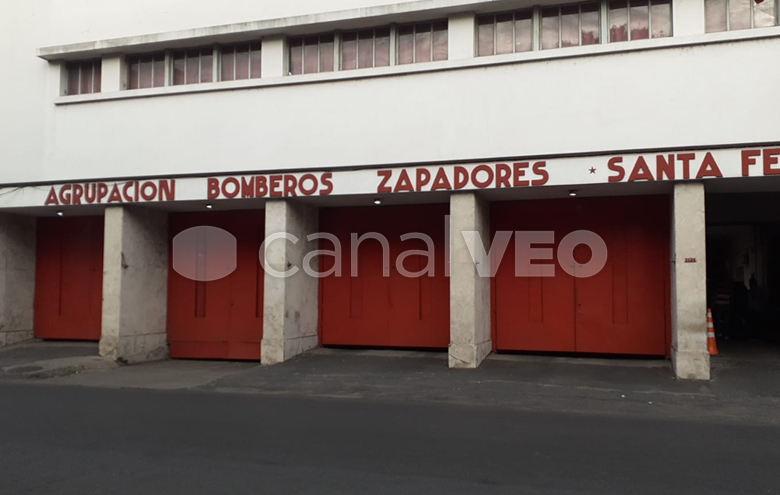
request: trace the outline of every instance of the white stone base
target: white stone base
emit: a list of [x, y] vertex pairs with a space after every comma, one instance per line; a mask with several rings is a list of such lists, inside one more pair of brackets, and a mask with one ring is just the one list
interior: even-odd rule
[[163, 360], [168, 358], [167, 335], [163, 333], [161, 334], [148, 334], [142, 335], [117, 337], [113, 336], [102, 336], [99, 347], [100, 356], [114, 360], [120, 360], [125, 363], [130, 364], [153, 361]]
[[263, 339], [261, 343], [261, 365], [272, 365], [281, 363], [314, 348], [318, 347], [318, 336], [314, 335], [291, 339], [284, 340], [278, 339]]
[[34, 339], [34, 334], [32, 330], [26, 331], [20, 331], [0, 332], [0, 348], [22, 342]]
[[710, 380], [710, 357], [708, 353], [694, 352], [680, 352], [673, 348], [672, 351], [672, 360], [675, 374], [678, 379], [695, 380]]
[[449, 347], [449, 368], [468, 369], [473, 369], [477, 368], [492, 350], [492, 341], [487, 341], [480, 344], [451, 344]]

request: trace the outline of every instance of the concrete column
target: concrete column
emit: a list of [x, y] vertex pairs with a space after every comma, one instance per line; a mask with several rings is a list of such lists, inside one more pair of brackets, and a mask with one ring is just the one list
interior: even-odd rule
[[672, 2], [673, 12], [673, 32], [674, 36], [681, 36], [703, 34], [705, 33], [705, 4], [704, 0], [676, 0]]
[[[489, 205], [473, 193], [456, 193], [451, 196], [450, 209], [450, 257], [450, 326], [449, 367], [454, 368], [476, 368], [492, 350], [491, 330], [491, 299], [490, 294], [491, 280], [489, 276], [480, 276], [476, 265], [481, 265], [483, 274], [489, 274], [490, 259], [485, 255], [489, 252], [490, 236]], [[475, 264], [472, 252], [476, 258]]]
[[278, 38], [269, 38], [263, 40], [261, 56], [262, 58], [262, 78], [284, 77], [287, 73], [287, 69], [286, 40], [283, 36]]
[[26, 217], [3, 213], [0, 216], [0, 347], [32, 339], [33, 335], [33, 326], [36, 253], [36, 221], [34, 217]]
[[449, 59], [454, 60], [472, 58], [475, 56], [475, 15], [472, 13], [462, 13], [450, 17], [448, 23], [448, 29]]
[[127, 89], [126, 65], [122, 56], [118, 55], [107, 55], [102, 57], [101, 70], [101, 93], [115, 92]]
[[167, 357], [166, 328], [168, 261], [168, 232], [167, 213], [140, 207], [107, 207], [105, 215], [104, 268], [103, 288], [102, 331], [100, 343], [100, 356], [131, 363], [163, 359]]
[[671, 285], [672, 319], [672, 358], [676, 376], [682, 379], [696, 379], [705, 380], [710, 378], [710, 360], [707, 346], [706, 325], [706, 235], [705, 212], [705, 192], [703, 183], [684, 182], [675, 184], [673, 196], [671, 227]]
[[[280, 363], [318, 346], [319, 280], [304, 272], [304, 257], [318, 248], [317, 240], [307, 241], [307, 235], [316, 233], [318, 228], [318, 212], [315, 208], [288, 200], [273, 200], [266, 203], [265, 233], [267, 242], [264, 255], [266, 267], [264, 285], [263, 337], [261, 351], [261, 361], [264, 366]], [[289, 234], [298, 238], [297, 242], [280, 238], [269, 241], [270, 235]], [[297, 272], [287, 277], [272, 276], [271, 270], [283, 273], [297, 268]]]

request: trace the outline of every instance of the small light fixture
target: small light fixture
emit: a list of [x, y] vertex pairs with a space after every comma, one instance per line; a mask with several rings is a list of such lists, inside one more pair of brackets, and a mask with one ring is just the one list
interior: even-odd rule
[[576, 190], [569, 190], [568, 195], [571, 197], [576, 197], [578, 193], [578, 191]]
[[378, 198], [376, 199], [374, 199], [373, 202], [375, 205], [380, 205], [382, 204], [382, 200]]
[[211, 204], [206, 204], [206, 209], [213, 209], [213, 205]]
[[60, 210], [61, 211], [57, 211], [56, 215], [60, 217], [63, 217], [64, 216], [64, 212]]

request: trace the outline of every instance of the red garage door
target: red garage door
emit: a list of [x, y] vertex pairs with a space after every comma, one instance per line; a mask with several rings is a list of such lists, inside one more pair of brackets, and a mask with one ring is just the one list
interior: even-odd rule
[[101, 331], [103, 266], [103, 240], [104, 222], [102, 216], [90, 217], [40, 218], [37, 223], [37, 248], [34, 316], [34, 330], [36, 337], [44, 339], [83, 340], [100, 340]]
[[[320, 219], [321, 231], [336, 235], [342, 246], [342, 277], [332, 275], [322, 279], [322, 345], [423, 348], [446, 348], [449, 343], [449, 280], [445, 277], [444, 248], [445, 220], [449, 210], [447, 205], [362, 208], [338, 208], [321, 210]], [[425, 241], [414, 239], [401, 240], [402, 235], [416, 232], [424, 233], [432, 239], [435, 253], [434, 276], [406, 277], [399, 272], [398, 257], [406, 250], [427, 250]], [[358, 276], [351, 277], [351, 233], [361, 236], [374, 231], [385, 236], [389, 244], [389, 259], [384, 261], [383, 250], [379, 241], [372, 239], [363, 240], [357, 251]], [[410, 255], [403, 260], [403, 266], [409, 273], [425, 270], [429, 259], [420, 255]], [[333, 257], [323, 256], [321, 268], [325, 272], [334, 266]], [[327, 241], [321, 241], [321, 249], [329, 249]], [[389, 277], [382, 276], [385, 265], [389, 270]]]
[[174, 214], [170, 216], [171, 247], [174, 237], [190, 228], [202, 226], [218, 227], [235, 237], [235, 270], [223, 278], [206, 281], [197, 281], [174, 270], [174, 255], [192, 260], [192, 272], [199, 270], [204, 274], [209, 263], [222, 262], [225, 254], [211, 236], [205, 236], [202, 244], [172, 252], [168, 293], [168, 337], [171, 358], [221, 359], [260, 360], [263, 316], [263, 272], [259, 257], [259, 250], [264, 237], [264, 210], [241, 211]]
[[[492, 208], [492, 226], [494, 231], [555, 231], [555, 245], [533, 247], [553, 247], [554, 260], [535, 262], [555, 264], [555, 277], [516, 277], [513, 250], [508, 249], [499, 266], [495, 280], [495, 315], [496, 349], [507, 350], [654, 355], [666, 355], [668, 350], [668, 242], [668, 197], [609, 198], [495, 203]], [[579, 230], [593, 231], [604, 240], [608, 251], [606, 266], [596, 274], [586, 278], [576, 277], [564, 271], [558, 253], [560, 242], [566, 235]], [[574, 262], [568, 268], [575, 273], [591, 259], [590, 247], [581, 244], [574, 249]]]

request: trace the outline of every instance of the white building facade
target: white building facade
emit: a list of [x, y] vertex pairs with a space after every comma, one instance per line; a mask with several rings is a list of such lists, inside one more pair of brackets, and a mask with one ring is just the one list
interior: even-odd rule
[[[318, 346], [448, 349], [451, 367], [476, 368], [489, 352], [537, 352], [652, 356], [671, 359], [679, 378], [708, 379], [710, 372], [706, 325], [707, 289], [718, 274], [771, 291], [778, 283], [771, 254], [776, 230], [771, 196], [780, 189], [780, 105], [780, 32], [777, 0], [640, 0], [569, 3], [509, 1], [427, 0], [390, 4], [377, 0], [193, 3], [176, 0], [64, 1], [17, 2], [3, 18], [1, 58], [9, 76], [3, 83], [0, 143], [0, 346], [31, 338], [99, 340], [102, 355], [131, 362], [170, 357], [259, 360], [272, 365]], [[191, 280], [174, 267], [174, 238], [199, 225], [217, 227], [234, 237], [233, 271], [218, 280]], [[261, 264], [282, 272], [334, 247], [333, 237], [344, 246], [339, 261], [360, 263], [360, 274], [274, 277]], [[514, 234], [506, 252], [536, 247], [532, 267], [488, 251], [500, 232], [549, 232], [527, 244]], [[422, 263], [420, 254], [404, 265], [400, 252], [428, 247], [435, 273], [406, 278], [399, 273]], [[601, 237], [608, 254], [598, 275], [580, 276], [596, 256], [583, 231]], [[390, 257], [371, 239], [352, 252], [350, 238], [372, 232], [388, 237]], [[707, 261], [709, 239], [731, 236], [716, 265]], [[293, 234], [300, 241], [276, 240], [261, 250], [262, 241], [277, 233]], [[327, 272], [337, 258], [323, 253], [312, 263]], [[400, 239], [408, 233], [424, 233], [432, 243]], [[192, 262], [214, 248], [204, 245], [192, 251]]]

